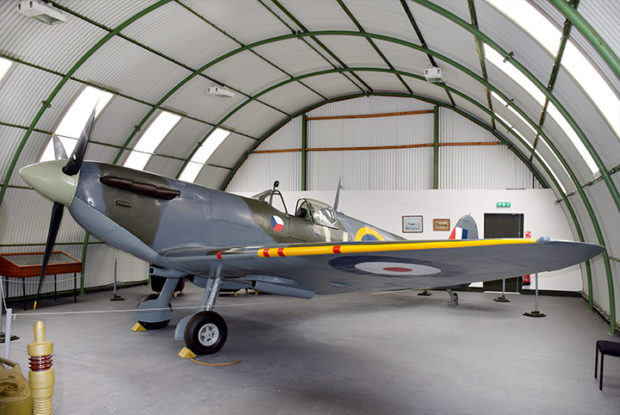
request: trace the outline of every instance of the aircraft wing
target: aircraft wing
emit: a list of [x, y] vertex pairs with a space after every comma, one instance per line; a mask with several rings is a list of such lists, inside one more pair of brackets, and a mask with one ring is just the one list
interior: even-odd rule
[[471, 282], [491, 280], [559, 269], [580, 263], [601, 253], [605, 248], [596, 244], [541, 239], [486, 239], [476, 240], [359, 242], [330, 244], [323, 243], [274, 245], [250, 247], [232, 247], [220, 250], [198, 249], [178, 249], [164, 254], [166, 266], [184, 271], [190, 274], [207, 276], [213, 266], [221, 266], [223, 278], [241, 278], [252, 281], [268, 279], [285, 284], [295, 283], [321, 294], [344, 292], [355, 290], [377, 290], [417, 288], [448, 287]]

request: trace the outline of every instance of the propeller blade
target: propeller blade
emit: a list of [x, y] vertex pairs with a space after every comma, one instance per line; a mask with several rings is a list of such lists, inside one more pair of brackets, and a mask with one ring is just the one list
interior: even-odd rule
[[95, 107], [93, 110], [70, 157], [62, 170], [66, 175], [72, 176], [78, 173], [81, 167], [86, 150], [89, 138], [91, 133], [95, 118]]
[[41, 289], [45, 276], [45, 271], [49, 261], [51, 254], [58, 232], [63, 214], [64, 206], [60, 203], [54, 202], [52, 212], [48, 234], [44, 254], [42, 265], [40, 278], [36, 296], [33, 309], [36, 309]]
[[54, 134], [52, 140], [53, 138], [53, 143], [55, 158], [55, 160], [64, 160], [68, 159], [64, 146], [59, 138], [56, 134]]

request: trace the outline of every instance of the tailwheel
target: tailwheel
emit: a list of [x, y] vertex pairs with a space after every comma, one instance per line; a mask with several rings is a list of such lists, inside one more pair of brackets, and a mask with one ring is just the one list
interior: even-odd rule
[[226, 341], [227, 333], [227, 327], [225, 321], [220, 315], [213, 311], [203, 311], [194, 315], [189, 321], [185, 329], [184, 338], [186, 346], [196, 354], [210, 354], [215, 353], [220, 350]]
[[[163, 320], [165, 321], [153, 322], [138, 321], [139, 324], [143, 326], [147, 330], [152, 330], [159, 329], [163, 328], [167, 326], [170, 320]], [[147, 301], [157, 299], [159, 295], [155, 294], [150, 294], [143, 297], [140, 302], [139, 305]], [[168, 303], [168, 306], [172, 312], [171, 303]]]

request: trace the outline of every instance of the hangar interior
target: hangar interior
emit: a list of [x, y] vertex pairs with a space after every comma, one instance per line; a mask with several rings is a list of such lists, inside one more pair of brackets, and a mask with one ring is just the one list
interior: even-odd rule
[[[564, 386], [548, 392], [555, 403], [544, 406], [548, 414], [561, 411], [565, 391], [589, 387], [589, 382], [571, 384], [573, 376], [590, 375], [592, 339], [616, 335], [619, 326], [620, 248], [620, 70], [619, 3], [601, 0], [257, 0], [149, 0], [93, 2], [66, 0], [34, 3], [56, 13], [36, 20], [16, 10], [30, 2], [7, 1], [0, 3], [0, 253], [43, 252], [53, 204], [30, 187], [19, 175], [19, 168], [54, 157], [52, 135], [57, 134], [70, 155], [93, 108], [97, 120], [84, 158], [146, 171], [249, 197], [279, 182], [289, 212], [299, 198], [308, 197], [332, 203], [341, 180], [339, 210], [408, 239], [447, 239], [448, 229], [435, 229], [433, 219], [447, 220], [451, 229], [463, 214], [472, 214], [483, 234], [486, 214], [522, 215], [522, 234], [600, 244], [606, 251], [588, 261], [563, 270], [540, 273], [540, 290], [583, 298], [545, 298], [552, 310], [549, 321], [529, 332], [524, 322], [515, 323], [520, 336], [540, 336], [558, 324], [566, 324], [559, 339], [570, 342], [569, 329], [576, 331], [576, 349], [562, 351], [557, 359], [575, 359], [576, 372], [553, 371], [552, 380]], [[333, 325], [359, 343], [349, 345], [355, 358], [345, 358], [347, 336], [337, 335], [336, 344], [304, 345], [303, 336], [287, 344], [293, 347], [319, 347], [301, 360], [343, 357], [342, 371], [368, 355], [376, 357], [367, 370], [377, 370], [386, 353], [405, 353], [417, 337], [409, 333], [396, 342], [383, 329], [401, 333], [404, 317], [391, 314], [403, 310], [410, 319], [427, 318], [427, 323], [408, 327], [425, 334], [424, 350], [435, 348], [432, 338], [447, 340], [434, 324], [460, 330], [449, 319], [463, 320], [434, 293], [429, 312], [416, 294], [395, 293], [379, 296], [346, 294], [329, 307], [327, 299], [313, 299], [305, 306], [276, 299], [242, 298], [246, 307], [235, 308], [235, 299], [225, 298], [224, 307], [239, 310], [255, 305], [264, 322], [247, 311], [234, 311], [233, 326], [257, 339], [251, 349], [266, 348], [281, 316], [287, 332], [299, 324], [308, 329], [307, 336], [333, 336], [311, 328], [309, 321]], [[42, 293], [81, 291], [75, 306], [64, 296], [57, 307], [46, 297], [39, 312], [89, 312], [107, 305], [100, 290], [110, 288], [113, 275], [133, 302], [151, 291], [142, 284], [148, 278], [149, 264], [98, 240], [65, 213], [54, 248], [82, 262], [82, 274], [69, 274], [44, 284]], [[471, 369], [454, 359], [455, 350], [443, 347], [449, 364], [438, 366], [449, 373], [425, 386], [397, 371], [416, 386], [417, 404], [395, 403], [385, 413], [405, 413], [414, 408], [421, 413], [497, 413], [503, 396], [491, 383], [477, 383], [470, 389], [451, 378]], [[328, 367], [326, 359], [297, 391], [305, 411], [379, 413], [385, 401], [365, 397], [372, 385], [355, 383], [362, 370], [335, 376], [339, 384], [333, 395], [315, 386], [324, 378], [319, 369]], [[138, 348], [148, 357], [176, 348], [173, 340], [154, 333], [149, 341], [113, 331], [131, 317], [123, 312], [122, 322], [80, 314], [71, 335], [82, 337], [95, 324], [117, 345], [88, 342], [74, 350], [100, 349], [103, 354], [118, 354], [121, 347]], [[268, 377], [271, 370], [278, 381], [267, 391], [248, 381], [251, 399], [285, 389], [287, 361], [297, 370], [307, 370], [290, 355], [271, 368], [276, 352], [261, 350], [259, 364], [224, 380], [243, 393], [243, 375]], [[514, 318], [506, 310], [485, 304], [491, 293], [466, 293], [471, 306], [458, 305], [475, 323], [461, 323], [484, 338], [511, 335], [490, 318]], [[38, 279], [14, 281], [4, 278], [6, 296], [17, 314], [22, 295], [31, 300], [37, 289]], [[356, 312], [380, 325], [376, 312], [395, 323], [381, 329], [388, 342], [363, 342], [363, 321], [353, 319]], [[596, 413], [611, 413], [618, 408], [619, 371], [610, 358], [608, 389], [617, 393], [596, 402]], [[423, 399], [425, 389], [435, 399], [442, 382], [451, 385], [463, 407], [434, 406]], [[14, 326], [23, 338], [14, 349], [25, 349], [35, 311], [18, 314]], [[296, 407], [292, 398], [277, 412], [278, 399], [271, 396], [261, 411], [287, 414]], [[132, 384], [158, 374], [153, 368], [127, 374], [121, 384]], [[544, 383], [544, 373], [521, 373], [517, 359], [508, 362], [515, 375]], [[421, 216], [420, 232], [402, 232], [405, 216]], [[484, 360], [475, 344], [462, 337], [457, 342], [469, 356]], [[526, 345], [527, 359], [543, 362], [550, 356]], [[76, 402], [66, 391], [60, 401], [63, 413], [69, 413]], [[222, 359], [241, 354], [244, 344], [239, 338]], [[127, 397], [114, 390], [120, 413], [138, 409], [120, 405]], [[404, 366], [434, 377], [433, 366]], [[63, 318], [48, 316], [58, 327], [50, 330], [61, 335]], [[509, 399], [508, 413], [522, 413], [518, 402]], [[65, 367], [80, 371], [89, 365], [72, 365], [65, 350]], [[546, 398], [529, 385], [526, 390], [540, 403]], [[486, 406], [467, 397], [482, 394], [490, 399]], [[594, 405], [596, 394], [572, 395]], [[396, 387], [389, 397], [405, 399], [406, 391]], [[181, 303], [201, 297], [189, 288]], [[530, 296], [519, 296], [512, 302], [531, 306]], [[302, 310], [321, 315], [304, 323]], [[188, 396], [204, 404], [215, 404], [190, 392]], [[272, 349], [285, 356], [291, 351], [281, 345]], [[175, 367], [174, 380], [183, 383], [181, 369]], [[439, 351], [421, 360], [443, 360]], [[114, 400], [96, 402], [114, 411]], [[356, 401], [374, 403], [367, 407], [342, 403]], [[491, 373], [490, 362], [476, 366]], [[157, 402], [157, 388], [146, 395]], [[551, 319], [554, 311], [570, 318]], [[576, 403], [575, 413], [589, 410]], [[516, 384], [504, 374], [498, 380]], [[517, 352], [498, 340], [495, 345]], [[70, 350], [70, 341], [57, 339]], [[109, 382], [114, 374], [100, 373]], [[228, 409], [249, 411], [244, 405]], [[68, 373], [59, 378], [69, 385]]]

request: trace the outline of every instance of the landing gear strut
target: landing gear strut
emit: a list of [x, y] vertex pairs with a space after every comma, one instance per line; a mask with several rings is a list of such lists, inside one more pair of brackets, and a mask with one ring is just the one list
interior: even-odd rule
[[178, 282], [178, 278], [167, 278], [159, 295], [151, 294], [144, 297], [138, 306], [134, 314], [134, 320], [140, 323], [146, 329], [157, 329], [166, 327], [172, 316], [172, 307], [170, 302], [176, 286]]
[[[213, 309], [222, 284], [221, 268], [218, 267], [211, 270], [205, 285], [205, 290], [200, 310], [198, 313], [183, 318], [178, 324], [175, 331], [175, 339], [184, 340], [187, 347], [197, 354], [210, 354], [215, 353], [223, 347], [227, 337], [227, 327], [223, 318], [217, 313]], [[194, 281], [196, 284], [196, 276]]]
[[449, 300], [448, 305], [455, 306], [459, 305], [458, 304], [458, 297], [457, 293], [452, 291], [451, 289], [447, 289], [447, 291], [450, 297], [450, 302]]

